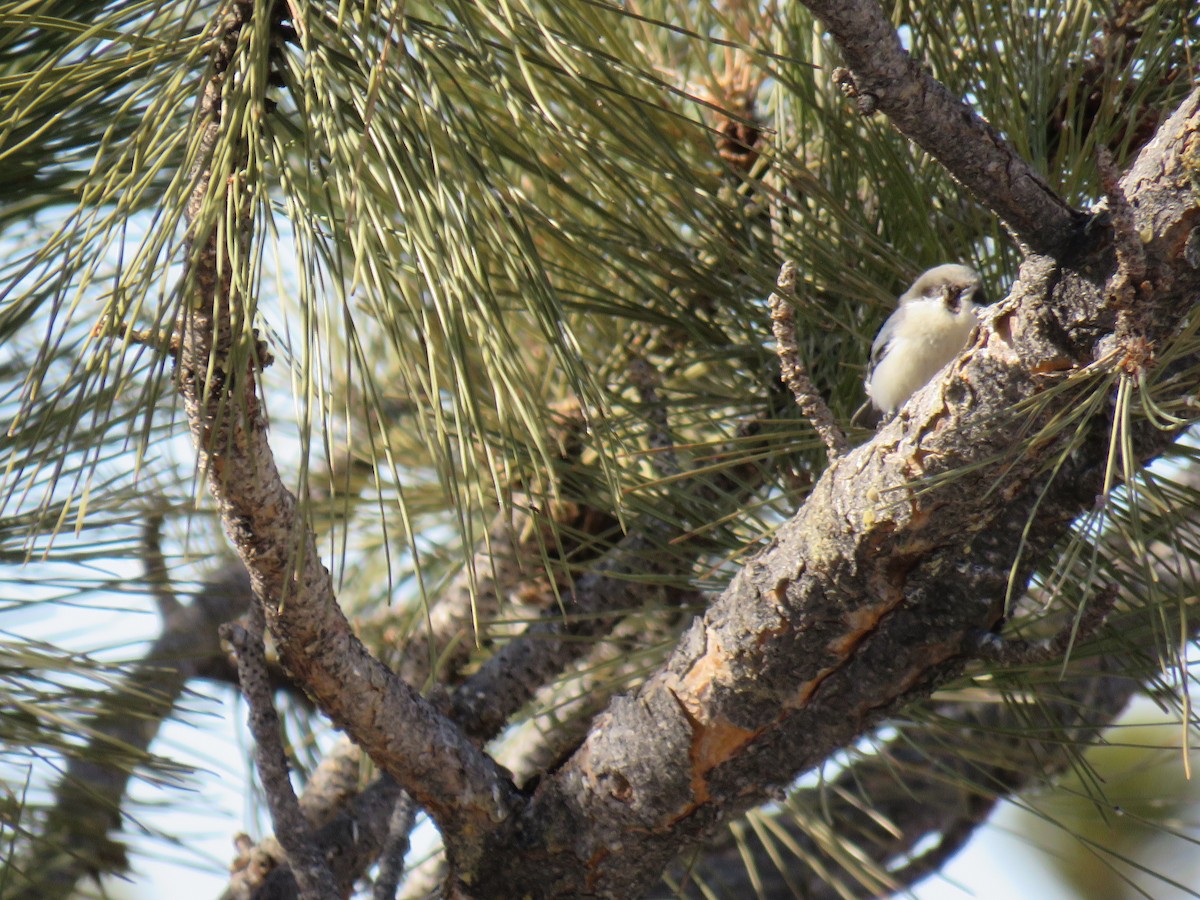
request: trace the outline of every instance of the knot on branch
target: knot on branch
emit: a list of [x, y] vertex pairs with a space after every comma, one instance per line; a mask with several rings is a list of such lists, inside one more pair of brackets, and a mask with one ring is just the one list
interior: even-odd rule
[[836, 67], [832, 73], [833, 80], [844, 96], [852, 100], [861, 115], [866, 116], [872, 116], [878, 109], [879, 99], [878, 95], [872, 92], [860, 90], [853, 74], [850, 70], [844, 67]]

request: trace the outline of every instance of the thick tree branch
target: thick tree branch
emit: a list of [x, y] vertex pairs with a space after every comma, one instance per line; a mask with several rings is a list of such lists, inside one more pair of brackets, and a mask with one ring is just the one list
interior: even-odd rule
[[[1108, 338], [1115, 327], [1108, 282], [1117, 276], [1110, 240], [1101, 232], [1084, 269], [1066, 270], [1040, 257], [1028, 260], [1009, 299], [995, 309], [973, 345], [943, 379], [925, 388], [871, 443], [834, 462], [801, 510], [778, 531], [773, 545], [745, 566], [702, 621], [698, 621], [665, 667], [630, 698], [617, 701], [568, 763], [540, 784], [533, 801], [512, 825], [543, 864], [531, 875], [526, 857], [504, 852], [513, 836], [502, 828], [478, 880], [500, 895], [536, 892], [553, 895], [583, 891], [631, 897], [645, 889], [672, 856], [729, 816], [768, 798], [770, 788], [815, 765], [895, 710], [953, 676], [1003, 613], [1014, 558], [1018, 585], [1104, 488], [1111, 412], [1102, 410], [1068, 438], [1059, 427], [1014, 448], [1011, 408], [1040, 394], [1057, 372], [1114, 362]], [[1200, 94], [1197, 90], [1166, 124], [1122, 183], [1146, 240], [1147, 277], [1153, 291], [1139, 297], [1151, 347], [1170, 336], [1200, 296], [1200, 274], [1183, 253], [1200, 221], [1190, 175], [1196, 165]], [[1142, 423], [1129, 434], [1136, 464], [1159, 454], [1175, 436]], [[1020, 414], [1031, 435], [1050, 424], [1057, 400], [1050, 398]]]
[[1083, 217], [1062, 200], [1028, 164], [1020, 158], [1006, 140], [964, 102], [954, 96], [902, 48], [899, 36], [876, 0], [802, 0], [829, 31], [853, 74], [846, 84], [860, 99], [860, 107], [885, 113], [900, 132], [936, 159], [985, 206], [998, 215], [1018, 240], [1034, 252], [1058, 257], [1077, 240]]
[[[750, 842], [757, 865], [747, 867], [744, 848], [727, 836], [677, 878], [685, 883], [695, 878], [711, 884], [715, 881], [736, 897], [748, 890], [751, 876], [772, 896], [790, 885], [800, 885], [805, 898], [875, 897], [880, 889], [898, 892], [911, 887], [966, 843], [1000, 800], [1039, 785], [1070, 769], [1079, 748], [1089, 746], [1123, 711], [1145, 684], [1131, 673], [1143, 672], [1155, 653], [1153, 632], [1148, 630], [1122, 653], [1073, 662], [1070, 676], [1040, 690], [1037, 703], [932, 703], [916, 725], [900, 725], [898, 736], [876, 752], [857, 760], [828, 785], [797, 791], [788, 801], [789, 813], [776, 816], [776, 827], [787, 831], [799, 852], [782, 871], [758, 843]], [[802, 822], [818, 822], [831, 828], [838, 846], [825, 846]], [[894, 865], [931, 837], [939, 840], [931, 854], [919, 856], [902, 869]], [[853, 871], [836, 862], [852, 843]], [[1052, 677], [1062, 668], [1062, 656], [1044, 661]], [[873, 864], [876, 881], [867, 883], [858, 873]], [[1192, 639], [1200, 629], [1200, 622], [1189, 621]]]
[[[675, 590], [646, 580], [647, 569], [668, 557], [676, 573], [684, 572], [691, 558], [679, 559], [678, 551], [664, 554], [660, 546], [669, 530], [659, 519], [650, 519], [634, 523], [628, 536], [614, 548], [589, 573], [562, 590], [570, 617], [564, 618], [555, 603], [547, 602], [546, 616], [508, 644], [455, 690], [450, 714], [481, 742], [495, 737], [504, 724], [550, 680], [594, 645], [587, 638], [606, 633], [632, 610]], [[380, 804], [400, 795], [395, 785], [386, 776], [373, 782], [364, 793], [362, 805], [371, 815], [361, 818], [356, 805], [342, 812], [319, 835], [339, 877], [352, 877], [350, 858], [370, 862], [383, 846], [387, 822], [374, 813]], [[470, 588], [465, 572], [454, 584], [430, 617], [435, 631], [428, 637], [433, 646], [451, 646], [450, 660], [466, 661], [466, 654], [452, 648], [470, 634]], [[511, 530], [499, 543], [501, 559], [476, 558], [477, 571], [491, 572], [496, 580], [481, 579], [477, 587], [486, 610], [499, 608], [499, 596], [516, 588], [514, 581], [525, 570], [511, 561], [524, 559], [531, 548], [523, 542], [513, 545]], [[731, 505], [741, 502], [761, 476], [758, 466], [736, 466], [698, 484], [695, 491]], [[294, 896], [294, 882], [286, 867], [272, 873], [255, 896], [258, 900]], [[427, 652], [411, 652], [399, 659], [400, 672], [412, 683], [421, 683], [429, 674]], [[248, 896], [262, 867], [240, 867], [226, 895], [230, 897]], [[283, 859], [272, 841], [258, 854], [277, 864]], [[758, 430], [752, 422], [743, 429], [747, 438]], [[416, 648], [426, 647], [424, 635], [418, 635]], [[597, 513], [589, 512], [585, 519], [594, 521]], [[333, 751], [340, 756], [347, 752], [345, 747]]]
[[[532, 498], [514, 498], [514, 512], [496, 516], [470, 564], [464, 567], [440, 595], [424, 623], [407, 635], [394, 610], [388, 609], [357, 624], [367, 644], [396, 650], [388, 659], [399, 677], [413, 686], [457, 684], [476, 644], [493, 638], [490, 621], [512, 611], [556, 609], [558, 597], [569, 592], [566, 558], [577, 564], [590, 558], [616, 524], [614, 518], [604, 511], [571, 502], [556, 503], [544, 514], [532, 509]], [[394, 800], [406, 810], [413, 806], [388, 774], [379, 776], [365, 788], [361, 803], [350, 803], [359, 789], [360, 749], [351, 741], [343, 741], [326, 756], [302, 793], [301, 804], [309, 821], [316, 827], [341, 885], [350, 885], [374, 859], [394, 830], [377, 812], [380, 805]], [[259, 862], [236, 866], [226, 897], [294, 896], [294, 882], [277, 841], [268, 837], [246, 855]], [[578, 458], [587, 424], [577, 403], [565, 402], [555, 408], [554, 427], [547, 436], [568, 462]], [[563, 564], [562, 573], [548, 571], [543, 560], [550, 549]]]
[[[361, 802], [340, 810], [336, 806], [346, 799], [335, 795], [327, 802], [315, 800], [305, 807], [311, 818], [317, 809], [337, 816], [317, 835], [340, 880], [352, 882], [383, 848], [388, 822], [376, 813], [379, 805], [400, 797], [401, 791], [386, 774], [372, 782], [361, 795]], [[259, 866], [239, 865], [225, 896], [231, 899], [253, 896], [258, 900], [295, 897], [294, 880], [285, 866], [277, 842], [270, 840], [259, 846], [257, 853], [263, 861]], [[587, 710], [579, 712], [579, 729], [556, 730], [546, 736], [546, 742], [538, 751], [540, 758], [562, 757], [567, 748], [577, 745], [586, 731], [588, 717], [606, 704], [611, 694], [611, 678], [604, 678], [605, 684], [579, 691]], [[497, 724], [489, 734], [479, 734], [480, 741], [495, 737], [501, 727], [526, 701], [526, 683], [518, 678], [521, 685], [515, 694], [508, 690], [509, 680], [501, 678], [488, 686], [488, 693], [474, 699], [486, 708], [498, 710], [494, 718]], [[586, 657], [588, 666], [594, 665], [597, 656], [606, 657], [620, 650], [608, 642], [596, 646], [581, 640], [563, 642], [559, 652], [570, 649], [576, 656], [592, 648], [592, 653]], [[357, 763], [354, 747], [341, 745], [329, 754], [318, 769], [314, 779], [328, 768], [340, 770]], [[667, 589], [669, 604], [684, 605], [694, 603], [699, 597], [693, 592]], [[526, 780], [536, 772], [528, 765], [521, 765], [517, 780]], [[302, 803], [315, 793], [317, 785], [311, 781], [302, 798]], [[615, 594], [612, 600], [629, 599], [629, 594]], [[643, 625], [637, 636], [644, 641], [647, 631]], [[421, 660], [420, 656], [405, 657], [406, 663]], [[536, 645], [528, 634], [518, 639]], [[263, 874], [279, 865], [263, 882]], [[553, 689], [542, 686], [542, 693]], [[468, 681], [474, 687], [478, 682]]]
[[226, 79], [227, 71], [237, 68], [239, 52], [269, 51], [269, 40], [240, 40], [254, 4], [237, 3], [223, 19], [214, 62], [215, 77], [206, 85], [201, 103], [202, 145], [209, 154], [198, 161], [189, 217], [187, 284], [191, 287], [180, 314], [179, 387], [204, 474], [229, 539], [244, 562], [286, 666], [337, 725], [346, 729], [381, 767], [409, 789], [440, 824], [452, 855], [473, 866], [477, 838], [516, 809], [516, 792], [496, 765], [451, 723], [368, 652], [352, 632], [335, 599], [331, 578], [317, 551], [313, 533], [299, 517], [295, 500], [276, 469], [256, 388], [256, 347], [247, 344], [249, 310], [242, 292], [247, 284], [252, 216], [244, 183], [248, 148], [237, 112], [264, 101], [243, 95], [253, 80]]
[[[1016, 710], [999, 702], [940, 707], [940, 713], [962, 724], [955, 731], [951, 722], [905, 728], [904, 734], [874, 756], [865, 758], [829, 785], [798, 792], [787, 802], [791, 810], [830, 829], [831, 842], [817, 840], [788, 815], [776, 817], [775, 827], [786, 831], [802, 851], [783, 872], [764, 856], [754, 869], [756, 881], [773, 886], [789, 883], [802, 885], [803, 895], [814, 900], [900, 893], [937, 869], [962, 848], [1001, 800], [1067, 771], [1075, 758], [1067, 745], [1020, 738], [1030, 727], [1029, 710]], [[1098, 661], [1105, 674], [1076, 677], [1039, 692], [1042, 727], [1078, 747], [1091, 741], [1120, 714], [1142, 685], [1122, 675], [1122, 660]], [[740, 849], [729, 845], [696, 865], [695, 876], [717, 879], [734, 896], [748, 880], [750, 870]], [[895, 865], [921, 843], [934, 838], [936, 844], [901, 868]], [[852, 846], [856, 867], [852, 872], [835, 861]], [[988, 742], [985, 756], [978, 751], [979, 742]], [[866, 881], [859, 872], [875, 869]]]

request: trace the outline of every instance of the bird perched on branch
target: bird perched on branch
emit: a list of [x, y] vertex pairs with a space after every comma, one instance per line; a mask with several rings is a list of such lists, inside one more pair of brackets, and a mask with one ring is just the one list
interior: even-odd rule
[[868, 400], [855, 414], [852, 421], [856, 424], [873, 425], [883, 418], [890, 418], [908, 398], [927, 383], [962, 350], [977, 321], [977, 311], [986, 304], [979, 275], [973, 268], [959, 264], [943, 264], [925, 271], [899, 299], [899, 306], [885, 322], [874, 341], [865, 385]]

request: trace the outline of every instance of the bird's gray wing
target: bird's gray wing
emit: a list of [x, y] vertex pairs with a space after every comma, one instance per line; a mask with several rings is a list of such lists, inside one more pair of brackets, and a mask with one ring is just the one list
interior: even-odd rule
[[874, 370], [886, 351], [888, 345], [892, 340], [897, 330], [902, 323], [905, 313], [905, 306], [900, 306], [887, 319], [876, 336], [871, 349], [868, 379], [870, 378], [870, 371]]

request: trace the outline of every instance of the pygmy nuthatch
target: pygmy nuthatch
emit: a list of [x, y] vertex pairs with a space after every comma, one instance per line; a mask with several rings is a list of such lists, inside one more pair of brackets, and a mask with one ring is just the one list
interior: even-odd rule
[[[890, 417], [913, 394], [927, 383], [962, 350], [971, 331], [977, 323], [977, 310], [985, 304], [980, 277], [974, 269], [961, 264], [944, 264], [925, 271], [899, 299], [899, 306], [885, 322], [874, 341], [865, 385], [870, 407], [885, 417]], [[869, 405], [865, 404], [854, 419], [859, 420]]]

